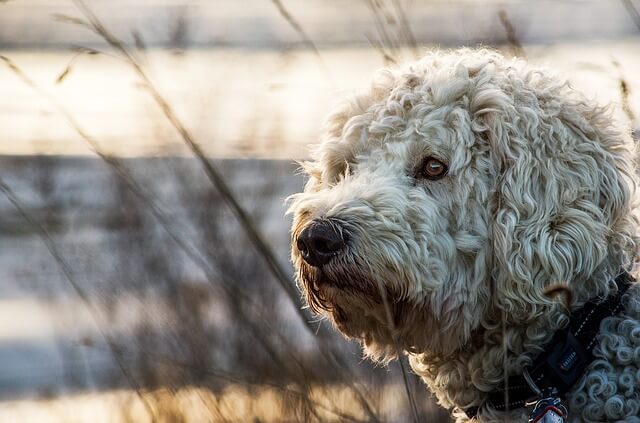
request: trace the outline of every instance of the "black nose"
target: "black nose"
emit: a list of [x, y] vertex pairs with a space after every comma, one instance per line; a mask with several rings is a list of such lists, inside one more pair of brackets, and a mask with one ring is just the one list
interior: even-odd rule
[[326, 264], [344, 248], [345, 242], [342, 232], [334, 224], [327, 221], [317, 220], [308, 225], [300, 234], [296, 242], [297, 247], [301, 253], [304, 260], [312, 266], [319, 267]]

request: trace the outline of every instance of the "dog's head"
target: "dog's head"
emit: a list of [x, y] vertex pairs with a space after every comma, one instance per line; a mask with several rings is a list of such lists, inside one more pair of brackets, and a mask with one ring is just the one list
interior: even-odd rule
[[381, 70], [367, 93], [349, 100], [329, 118], [324, 141], [304, 167], [310, 178], [303, 192], [291, 197], [292, 227], [292, 258], [302, 290], [311, 309], [328, 316], [342, 333], [361, 340], [373, 357], [394, 356], [396, 345], [407, 351], [451, 352], [464, 346], [473, 332], [497, 314], [518, 324], [540, 317], [553, 303], [543, 292], [550, 283], [567, 282], [579, 293], [595, 294], [608, 288], [592, 276], [597, 273], [615, 272], [636, 260], [634, 168], [630, 146], [612, 127], [611, 118], [605, 109], [592, 105], [563, 82], [545, 72], [488, 51], [462, 50], [450, 53], [434, 53], [400, 70]]

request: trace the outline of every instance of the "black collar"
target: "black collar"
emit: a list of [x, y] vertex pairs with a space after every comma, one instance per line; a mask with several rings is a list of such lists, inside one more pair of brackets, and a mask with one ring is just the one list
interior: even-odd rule
[[[551, 342], [546, 345], [544, 350], [535, 360], [528, 371], [530, 378], [541, 391], [556, 389], [558, 397], [563, 397], [579, 379], [583, 374], [585, 369], [594, 359], [592, 352], [595, 345], [601, 321], [617, 314], [622, 308], [622, 298], [635, 279], [625, 271], [616, 277], [615, 282], [618, 288], [614, 294], [610, 295], [604, 300], [596, 298], [586, 303], [584, 307], [572, 313], [570, 323], [567, 328], [556, 333]], [[538, 397], [539, 392], [534, 391], [523, 375], [508, 377], [508, 382], [504, 388], [497, 389], [489, 394], [488, 403], [496, 410], [506, 411], [515, 409], [525, 406], [529, 401]], [[464, 410], [469, 418], [475, 417], [479, 411], [479, 407], [472, 407]]]

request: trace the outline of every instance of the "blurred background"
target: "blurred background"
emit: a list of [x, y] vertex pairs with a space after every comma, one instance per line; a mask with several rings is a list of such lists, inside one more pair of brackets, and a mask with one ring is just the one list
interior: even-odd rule
[[86, 0], [0, 0], [0, 422], [449, 422], [447, 416], [403, 361], [377, 367], [362, 358], [359, 347], [304, 310], [295, 286], [288, 256], [289, 234], [284, 199], [305, 184], [294, 160], [308, 158], [309, 145], [318, 141], [323, 117], [339, 97], [365, 89], [374, 70], [418, 57], [427, 49], [485, 45], [558, 70], [577, 88], [600, 103], [613, 103], [619, 125], [638, 137], [640, 106], [640, 0], [450, 0]]

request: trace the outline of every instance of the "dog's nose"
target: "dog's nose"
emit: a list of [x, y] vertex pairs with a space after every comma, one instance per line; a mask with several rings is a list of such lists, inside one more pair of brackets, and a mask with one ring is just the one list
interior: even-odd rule
[[319, 267], [326, 264], [344, 248], [345, 242], [342, 232], [331, 223], [327, 221], [317, 220], [308, 225], [300, 234], [296, 242], [297, 247], [301, 253], [304, 260], [312, 266]]

